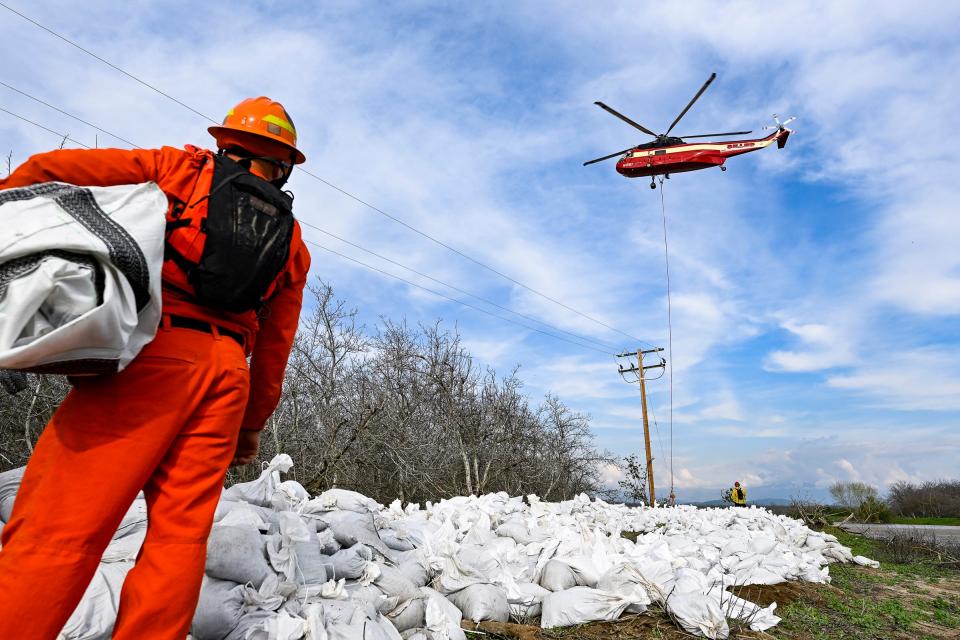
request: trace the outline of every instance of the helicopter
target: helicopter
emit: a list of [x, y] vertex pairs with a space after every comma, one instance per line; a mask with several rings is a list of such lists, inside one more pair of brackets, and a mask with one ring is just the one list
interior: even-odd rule
[[673, 129], [717, 77], [713, 72], [700, 89], [663, 134], [657, 134], [600, 101], [593, 103], [609, 113], [637, 129], [656, 138], [652, 141], [584, 162], [584, 166], [621, 156], [616, 166], [617, 172], [626, 177], [651, 177], [650, 189], [656, 189], [655, 175], [664, 175], [668, 180], [671, 174], [698, 170], [719, 166], [722, 172], [727, 170], [724, 164], [727, 158], [761, 149], [775, 142], [780, 150], [784, 147], [791, 132], [786, 125], [796, 119], [795, 115], [781, 122], [777, 114], [772, 114], [776, 125], [763, 128], [776, 130], [764, 138], [688, 143], [684, 139], [719, 137], [749, 134], [753, 131], [747, 131], [677, 136], [669, 135]]

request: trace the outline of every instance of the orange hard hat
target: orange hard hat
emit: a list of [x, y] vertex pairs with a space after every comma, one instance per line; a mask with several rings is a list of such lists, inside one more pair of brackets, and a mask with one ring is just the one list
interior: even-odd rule
[[208, 127], [208, 131], [217, 141], [219, 148], [239, 147], [258, 155], [283, 159], [293, 156], [293, 164], [305, 163], [306, 157], [296, 148], [297, 134], [291, 118], [282, 104], [264, 96], [255, 98], [245, 99], [228, 112], [221, 125]]

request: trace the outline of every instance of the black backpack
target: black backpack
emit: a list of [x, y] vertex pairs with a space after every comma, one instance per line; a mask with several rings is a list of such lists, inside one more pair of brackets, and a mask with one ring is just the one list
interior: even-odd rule
[[[210, 193], [188, 206], [175, 206], [167, 225], [165, 258], [174, 261], [186, 275], [187, 281], [193, 288], [195, 300], [202, 305], [235, 313], [261, 309], [271, 284], [283, 268], [288, 258], [293, 231], [292, 197], [268, 182], [252, 174], [226, 155], [213, 155], [214, 166]], [[196, 242], [198, 237], [204, 240], [199, 262], [193, 262], [185, 256], [185, 245]], [[190, 210], [207, 199], [207, 216], [203, 218], [190, 217]]]

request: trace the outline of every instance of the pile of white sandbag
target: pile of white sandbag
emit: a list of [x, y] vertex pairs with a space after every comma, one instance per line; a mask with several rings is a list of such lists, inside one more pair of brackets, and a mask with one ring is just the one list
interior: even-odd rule
[[[504, 493], [454, 498], [434, 504], [385, 507], [359, 493], [334, 489], [313, 498], [296, 481], [281, 481], [280, 474], [291, 470], [291, 458], [282, 454], [269, 463], [258, 480], [225, 489], [209, 540], [205, 578], [191, 633], [195, 640], [455, 640], [462, 640], [461, 619], [530, 622], [537, 619], [544, 628], [616, 619], [625, 613], [643, 613], [651, 603], [663, 608], [689, 633], [710, 638], [727, 638], [730, 619], [737, 619], [758, 632], [778, 624], [774, 603], [765, 609], [731, 594], [728, 587], [789, 581], [829, 582], [827, 565], [832, 562], [877, 563], [852, 554], [832, 536], [811, 530], [797, 521], [760, 509], [632, 508], [582, 497], [558, 503], [541, 502], [536, 496], [510, 497]], [[108, 638], [122, 580], [145, 534], [145, 510], [138, 499], [105, 554], [101, 570], [62, 636], [68, 640]], [[623, 531], [638, 532], [636, 543], [621, 536]]]

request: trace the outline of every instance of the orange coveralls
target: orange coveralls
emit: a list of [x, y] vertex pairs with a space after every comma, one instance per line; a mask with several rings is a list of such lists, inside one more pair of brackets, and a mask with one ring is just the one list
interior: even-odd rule
[[[196, 607], [205, 564], [206, 543], [228, 465], [233, 457], [240, 429], [260, 430], [278, 402], [286, 363], [297, 326], [311, 258], [295, 225], [290, 257], [275, 283], [274, 293], [261, 313], [231, 314], [196, 305], [186, 294], [164, 287], [162, 303], [165, 316], [156, 337], [122, 373], [79, 379], [45, 429], [28, 464], [9, 523], [4, 527], [0, 556], [0, 638], [54, 639], [80, 600], [124, 514], [141, 489], [148, 505], [148, 531], [136, 563], [124, 582], [113, 638], [184, 640]], [[167, 147], [157, 150], [62, 150], [33, 156], [0, 184], [0, 190], [54, 180], [89, 187], [155, 181], [171, 200], [190, 202], [195, 190], [201, 196], [212, 171], [200, 172], [205, 151], [189, 146], [183, 150]], [[246, 352], [236, 340], [218, 333], [171, 327], [168, 314], [197, 319], [244, 335]], [[245, 356], [252, 355], [249, 370]]]

